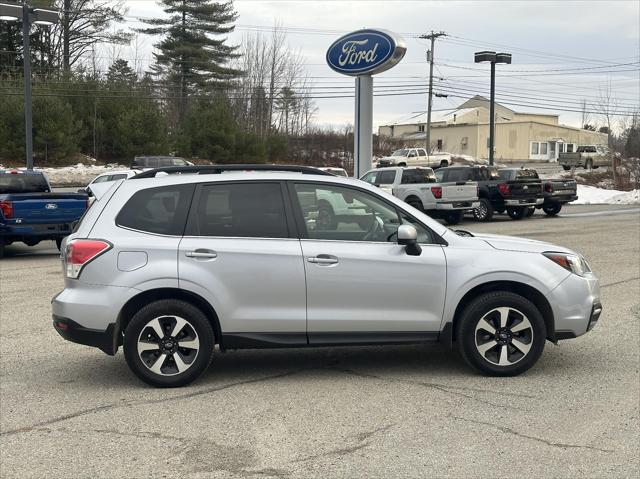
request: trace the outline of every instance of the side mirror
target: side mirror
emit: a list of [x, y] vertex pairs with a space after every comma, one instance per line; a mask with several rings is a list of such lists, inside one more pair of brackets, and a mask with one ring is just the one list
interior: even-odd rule
[[417, 241], [417, 232], [416, 228], [410, 225], [402, 225], [398, 227], [397, 236], [397, 243], [400, 245], [404, 245], [406, 254], [413, 256], [419, 256], [422, 251], [421, 247]]

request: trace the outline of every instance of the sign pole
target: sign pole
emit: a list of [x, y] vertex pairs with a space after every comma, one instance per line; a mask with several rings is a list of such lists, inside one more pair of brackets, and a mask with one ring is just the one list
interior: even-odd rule
[[371, 168], [372, 164], [372, 130], [373, 126], [372, 122], [373, 112], [373, 78], [369, 75], [364, 75], [355, 77], [355, 113], [354, 136], [354, 177], [359, 178]]

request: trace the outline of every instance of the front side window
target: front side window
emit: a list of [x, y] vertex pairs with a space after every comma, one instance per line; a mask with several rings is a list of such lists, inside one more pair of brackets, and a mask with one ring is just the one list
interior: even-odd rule
[[119, 226], [152, 233], [177, 236], [182, 235], [185, 227], [186, 219], [193, 192], [193, 185], [175, 185], [163, 187], [150, 188], [136, 192], [123, 207], [116, 218], [116, 224]]
[[104, 175], [96, 178], [93, 182], [94, 184], [99, 183], [105, 182], [109, 181], [110, 175]]
[[222, 183], [202, 186], [197, 204], [193, 206], [187, 234], [191, 236], [268, 238], [285, 238], [289, 237], [281, 187], [279, 183], [265, 183], [249, 182], [247, 183]]
[[404, 149], [400, 149], [395, 151], [390, 155], [395, 157], [397, 156], [400, 157], [404, 157], [408, 155], [408, 150]]
[[298, 183], [294, 187], [301, 210], [308, 239], [336, 240], [345, 241], [393, 242], [392, 237], [401, 223], [399, 215], [395, 208], [370, 193], [335, 185], [306, 184]]

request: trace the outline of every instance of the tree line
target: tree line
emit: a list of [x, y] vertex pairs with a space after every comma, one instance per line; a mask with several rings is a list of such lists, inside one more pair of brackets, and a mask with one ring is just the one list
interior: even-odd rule
[[[123, 1], [91, 0], [35, 0], [31, 6], [56, 8], [61, 12], [61, 24], [46, 28], [33, 27], [30, 34], [32, 66], [34, 154], [36, 165], [67, 163], [81, 153], [106, 162], [130, 162], [136, 154], [170, 154], [220, 163], [241, 162], [305, 161], [315, 154], [301, 145], [301, 138], [319, 134], [326, 148], [337, 148], [323, 163], [334, 164], [351, 155], [352, 143], [345, 142], [343, 132], [320, 132], [312, 125], [316, 108], [308, 93], [310, 84], [302, 54], [289, 47], [285, 31], [276, 24], [271, 34], [247, 34], [239, 45], [232, 45], [227, 37], [233, 30], [237, 17], [231, 1], [193, 0], [161, 0], [164, 17], [143, 19], [143, 25], [133, 31], [122, 28], [127, 12]], [[21, 161], [24, 157], [24, 119], [22, 31], [18, 23], [0, 22], [0, 162]], [[145, 72], [114, 53], [106, 70], [99, 66], [100, 52], [110, 45], [116, 53], [119, 46], [128, 45], [141, 35], [153, 38], [154, 59]]]

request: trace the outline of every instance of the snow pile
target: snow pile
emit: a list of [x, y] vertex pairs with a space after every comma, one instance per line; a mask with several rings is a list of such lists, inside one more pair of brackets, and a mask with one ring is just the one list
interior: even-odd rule
[[614, 190], [599, 188], [592, 186], [578, 184], [577, 189], [578, 199], [571, 204], [640, 204], [640, 190], [636, 189], [628, 192], [618, 190]]
[[452, 163], [456, 164], [469, 165], [488, 165], [489, 161], [486, 159], [476, 158], [472, 156], [468, 155], [460, 154], [451, 154], [451, 159]]
[[115, 164], [111, 164], [104, 166], [93, 165], [89, 166], [79, 163], [77, 165], [65, 167], [51, 168], [38, 168], [43, 171], [48, 178], [52, 186], [56, 187], [67, 186], [76, 186], [80, 187], [85, 186], [97, 176], [111, 171], [129, 169], [125, 166]]

